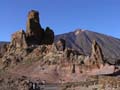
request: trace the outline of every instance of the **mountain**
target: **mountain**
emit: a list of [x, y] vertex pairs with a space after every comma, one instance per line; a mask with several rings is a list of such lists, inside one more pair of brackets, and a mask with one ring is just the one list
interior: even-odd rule
[[5, 44], [9, 44], [9, 42], [1, 41], [0, 42], [0, 46], [1, 46]]
[[108, 61], [110, 64], [114, 64], [118, 62], [119, 62], [120, 56], [120, 39], [115, 38], [111, 36], [106, 35], [94, 32], [86, 30], [84, 30], [78, 29], [80, 30], [75, 30], [75, 31], [63, 34], [57, 35], [56, 34], [55, 41], [56, 42], [61, 38], [66, 40], [66, 46], [74, 49], [79, 51], [83, 54], [88, 55], [90, 56], [91, 52], [91, 47], [93, 39], [94, 40], [96, 40], [98, 44], [99, 44], [102, 49], [104, 55], [104, 59]]
[[3, 56], [5, 51], [3, 48], [6, 47], [7, 44], [8, 46], [9, 42], [0, 41], [0, 58], [2, 54]]
[[0, 42], [0, 49], [4, 46], [2, 45], [9, 44], [9, 42], [1, 41]]

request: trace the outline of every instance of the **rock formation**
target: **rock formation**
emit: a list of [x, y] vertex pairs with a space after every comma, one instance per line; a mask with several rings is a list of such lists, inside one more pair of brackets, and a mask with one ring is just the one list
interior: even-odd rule
[[28, 14], [28, 18], [26, 28], [26, 32], [25, 32], [22, 30], [18, 31], [12, 35], [12, 40], [10, 44], [10, 48], [8, 49], [13, 48], [28, 48], [29, 46], [36, 45], [41, 45], [46, 44], [44, 45], [49, 45], [53, 44], [54, 40], [54, 34], [53, 30], [48, 27], [47, 27], [45, 31], [44, 30], [41, 26], [39, 22], [40, 21], [39, 18], [39, 12], [34, 10], [31, 10]]
[[60, 51], [64, 51], [66, 47], [66, 41], [63, 39], [59, 39], [59, 40], [56, 44], [58, 50]]
[[27, 44], [26, 39], [26, 35], [24, 31], [23, 30], [19, 30], [21, 31], [18, 31], [12, 35], [12, 40], [10, 44], [10, 49], [11, 47], [16, 48], [27, 48], [28, 45]]
[[92, 60], [91, 63], [94, 64], [104, 64], [104, 59], [101, 47], [99, 45], [95, 40], [93, 40], [92, 47], [91, 60]]
[[44, 33], [44, 37], [42, 43], [43, 44], [48, 45], [53, 44], [54, 40], [54, 34], [53, 30], [52, 30], [48, 27], [47, 27]]
[[99, 66], [104, 64], [104, 60], [102, 50], [101, 48], [95, 40], [93, 40], [92, 47], [91, 55], [85, 63], [90, 66], [93, 66], [94, 68], [94, 66], [98, 68], [99, 68], [101, 67]]
[[61, 38], [65, 39], [66, 41], [66, 47], [72, 48], [80, 52], [81, 53], [85, 54], [85, 55], [89, 56], [91, 55], [91, 51], [92, 47], [91, 49], [92, 42], [93, 40], [97, 40], [96, 41], [99, 45], [101, 48], [104, 55], [104, 59], [109, 63], [113, 65], [119, 64], [118, 65], [120, 64], [119, 60], [120, 62], [120, 39], [115, 38], [110, 36], [99, 33], [86, 30], [83, 31], [82, 29], [78, 29], [72, 32], [62, 34], [58, 35], [55, 36], [55, 42], [56, 42]]
[[6, 51], [7, 53], [8, 45], [6, 44], [2, 44], [4, 45], [0, 47], [0, 57], [1, 59], [4, 55]]
[[39, 22], [39, 12], [34, 10], [31, 10], [28, 14], [27, 29], [26, 27], [27, 31], [26, 29], [26, 34], [28, 42], [28, 44], [32, 44], [30, 43], [35, 44], [41, 44], [42, 41], [44, 36], [44, 31], [41, 27], [40, 23]]
[[28, 45], [43, 45], [41, 44], [49, 45], [53, 43], [54, 41], [54, 34], [53, 30], [48, 27], [47, 27], [45, 31], [44, 30], [41, 26], [40, 23], [39, 16], [39, 12], [34, 10], [31, 10], [28, 14], [28, 19], [27, 23], [26, 36]]

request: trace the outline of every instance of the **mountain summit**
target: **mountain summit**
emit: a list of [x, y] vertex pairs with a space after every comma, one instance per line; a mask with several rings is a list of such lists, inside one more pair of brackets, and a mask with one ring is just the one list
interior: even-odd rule
[[120, 58], [120, 39], [115, 38], [111, 36], [106, 35], [94, 32], [86, 30], [76, 29], [78, 30], [76, 30], [72, 32], [67, 33], [58, 35], [55, 37], [55, 42], [59, 40], [61, 38], [65, 39], [66, 41], [66, 46], [70, 48], [72, 48], [76, 50], [77, 50], [83, 54], [88, 55], [90, 56], [91, 52], [91, 47], [93, 39], [94, 40], [96, 40], [98, 44], [99, 44], [102, 49], [104, 55], [104, 59], [106, 59], [110, 64], [114, 64], [117, 63]]

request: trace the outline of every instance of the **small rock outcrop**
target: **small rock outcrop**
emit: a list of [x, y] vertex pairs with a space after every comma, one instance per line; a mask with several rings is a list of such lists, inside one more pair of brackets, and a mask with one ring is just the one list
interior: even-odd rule
[[7, 52], [8, 46], [7, 44], [2, 44], [4, 45], [0, 47], [0, 58], [2, 58], [3, 57], [5, 52]]
[[66, 47], [66, 41], [63, 39], [59, 39], [59, 40], [56, 44], [58, 50], [60, 51], [64, 51]]
[[102, 50], [98, 43], [94, 40], [92, 44], [92, 51], [91, 58], [94, 63], [96, 60], [96, 63], [100, 63], [103, 64], [104, 62], [103, 63], [104, 59], [103, 55]]
[[10, 48], [27, 48], [28, 44], [27, 46], [26, 37], [26, 35], [24, 31], [23, 30], [19, 30], [21, 31], [18, 31], [13, 34], [12, 35], [12, 40], [10, 44]]
[[42, 43], [43, 44], [49, 45], [53, 43], [54, 41], [54, 34], [53, 30], [48, 27], [47, 27], [44, 33], [44, 37]]
[[94, 39], [92, 45], [92, 49], [91, 56], [88, 58], [87, 62], [84, 62], [88, 64], [87, 65], [93, 66], [94, 68], [94, 66], [99, 68], [101, 67], [99, 66], [104, 64], [104, 59], [101, 47], [99, 45]]

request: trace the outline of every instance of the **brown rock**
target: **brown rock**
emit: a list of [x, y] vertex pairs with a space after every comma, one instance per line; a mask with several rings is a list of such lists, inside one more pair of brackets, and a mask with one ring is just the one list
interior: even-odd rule
[[54, 34], [53, 30], [51, 30], [48, 26], [45, 31], [44, 33], [44, 28], [43, 30], [39, 22], [39, 12], [34, 10], [31, 10], [28, 14], [27, 27], [26, 25], [27, 29], [26, 27], [26, 32], [25, 32], [22, 30], [17, 32], [12, 35], [12, 42], [11, 42], [9, 50], [13, 47], [16, 48], [26, 48], [28, 46], [43, 45], [43, 44], [48, 45], [49, 45], [53, 44], [54, 40]]
[[1, 47], [0, 48], [0, 57], [1, 59], [6, 51], [7, 53], [8, 46], [9, 45], [5, 44]]
[[53, 44], [54, 40], [54, 34], [53, 30], [52, 30], [48, 27], [47, 27], [44, 33], [44, 37], [43, 44], [44, 44], [48, 45]]
[[16, 48], [27, 48], [26, 35], [24, 31], [22, 30], [21, 30], [17, 32], [12, 35], [12, 40], [10, 44], [10, 48], [13, 48], [11, 47]]
[[44, 30], [42, 29], [40, 24], [39, 21], [39, 12], [34, 10], [31, 10], [28, 14], [27, 27], [26, 33], [28, 42], [30, 44], [41, 44], [41, 42], [43, 38], [44, 34]]
[[95, 40], [94, 40], [92, 44], [92, 50], [91, 55], [88, 61], [87, 60], [87, 64], [94, 67], [94, 66], [100, 68], [100, 66], [104, 64], [104, 60], [102, 50], [101, 48]]
[[64, 39], [60, 39], [57, 43], [57, 45], [56, 45], [58, 50], [60, 51], [64, 51], [65, 49], [66, 41]]

